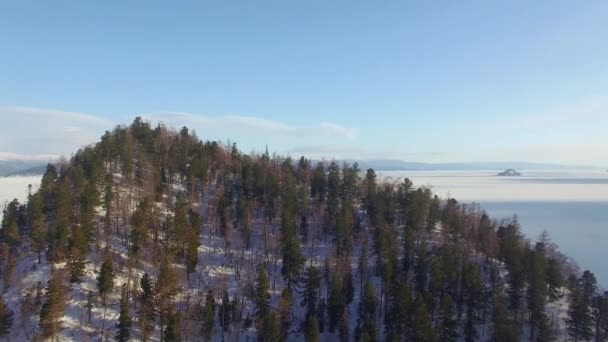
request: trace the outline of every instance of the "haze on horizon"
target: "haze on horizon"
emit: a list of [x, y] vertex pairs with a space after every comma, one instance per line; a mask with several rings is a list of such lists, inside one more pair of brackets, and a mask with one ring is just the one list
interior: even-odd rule
[[4, 47], [0, 59], [0, 159], [41, 159], [70, 154], [83, 145], [97, 141], [103, 133], [118, 124], [129, 124], [136, 115], [179, 128], [184, 125], [195, 130], [201, 138], [236, 142], [243, 151], [270, 149], [278, 153], [315, 158], [372, 159], [396, 159], [425, 162], [514, 161], [608, 166], [608, 53], [607, 2], [595, 1], [580, 3], [553, 1], [493, 3], [485, 2], [419, 4], [398, 2], [356, 3], [343, 1], [294, 3], [180, 3], [107, 1], [103, 4], [6, 2], [0, 5], [0, 30]]

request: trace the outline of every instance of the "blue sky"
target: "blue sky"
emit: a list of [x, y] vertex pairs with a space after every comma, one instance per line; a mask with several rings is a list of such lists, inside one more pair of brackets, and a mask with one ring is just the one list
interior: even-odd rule
[[177, 126], [189, 125], [203, 138], [236, 141], [244, 151], [269, 149], [297, 156], [351, 158], [392, 158], [430, 162], [515, 160], [608, 165], [608, 1], [590, 1], [418, 1], [225, 1], [167, 2], [145, 1], [64, 2], [17, 1], [0, 3], [0, 158], [41, 158], [48, 155], [69, 154], [79, 146], [97, 140], [103, 131], [117, 124], [130, 122], [135, 115]]

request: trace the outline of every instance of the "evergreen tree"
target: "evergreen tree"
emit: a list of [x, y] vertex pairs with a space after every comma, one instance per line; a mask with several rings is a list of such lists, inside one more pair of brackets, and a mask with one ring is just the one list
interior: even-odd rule
[[432, 342], [437, 341], [437, 337], [432, 325], [432, 320], [428, 309], [422, 297], [418, 296], [415, 301], [412, 307], [412, 328], [410, 331], [411, 337], [413, 341], [428, 342]]
[[375, 315], [377, 306], [375, 289], [371, 282], [368, 281], [365, 286], [362, 299], [359, 304], [357, 325], [355, 331], [355, 340], [360, 341], [367, 341], [371, 342], [377, 340], [377, 331]]
[[166, 325], [163, 331], [162, 335], [165, 342], [177, 342], [181, 341], [180, 328], [180, 314], [174, 310], [170, 310], [166, 315]]
[[291, 325], [293, 317], [293, 298], [291, 292], [287, 287], [282, 292], [280, 297], [279, 304], [279, 312], [281, 324], [281, 334], [282, 340], [288, 340], [289, 332]]
[[569, 297], [568, 316], [566, 323], [568, 334], [575, 341], [581, 341], [591, 339], [593, 331], [592, 328], [592, 320], [590, 308], [586, 292], [589, 291], [589, 283], [584, 276], [577, 278], [575, 276], [571, 276], [568, 281], [570, 293]]
[[[161, 261], [159, 273], [155, 288], [157, 302], [159, 313], [159, 323], [161, 331], [167, 331], [171, 333], [170, 336], [176, 336], [172, 329], [168, 324], [172, 324], [179, 320], [173, 306], [173, 298], [177, 290], [176, 280], [177, 281], [175, 273], [169, 261], [167, 255]], [[166, 323], [168, 327], [164, 327]], [[170, 320], [174, 320], [171, 323]]]
[[219, 323], [222, 328], [222, 332], [227, 331], [229, 328], [233, 318], [233, 311], [234, 309], [233, 305], [234, 303], [230, 301], [230, 297], [229, 296], [228, 291], [224, 291], [222, 298], [221, 304], [219, 307], [218, 311]]
[[9, 334], [13, 323], [13, 319], [14, 313], [6, 305], [2, 297], [0, 295], [0, 337], [3, 337]]
[[127, 287], [125, 283], [122, 287], [120, 303], [120, 310], [119, 317], [118, 321], [116, 325], [117, 331], [115, 337], [116, 340], [120, 342], [125, 342], [129, 340], [131, 336], [131, 332], [130, 330], [132, 326], [132, 320], [129, 313], [129, 303], [127, 293]]
[[203, 320], [202, 335], [205, 341], [212, 341], [214, 332], [213, 333], [214, 327], [215, 308], [216, 304], [212, 290], [209, 290], [206, 295], [205, 304], [203, 308]]
[[458, 332], [458, 322], [455, 314], [454, 307], [454, 303], [450, 295], [446, 293], [441, 300], [441, 306], [439, 316], [439, 324], [438, 328], [439, 332], [439, 340], [447, 342], [453, 342], [457, 341], [459, 335]]
[[102, 301], [103, 306], [106, 307], [107, 303], [107, 298], [113, 289], [114, 285], [114, 281], [115, 275], [113, 267], [113, 263], [111, 258], [108, 254], [104, 259], [103, 263], [102, 263], [99, 275], [97, 277], [97, 286], [99, 295]]
[[258, 269], [257, 285], [255, 291], [255, 314], [258, 320], [262, 320], [266, 317], [270, 310], [270, 285], [267, 273], [263, 265], [260, 265]]
[[41, 255], [44, 250], [45, 246], [47, 231], [46, 222], [43, 211], [42, 192], [38, 192], [35, 194], [29, 196], [28, 205], [29, 220], [31, 225], [31, 235], [33, 246], [38, 254], [38, 263], [41, 263]]
[[498, 234], [500, 238], [501, 255], [505, 262], [508, 273], [507, 281], [509, 286], [507, 292], [509, 297], [510, 307], [513, 313], [513, 318], [516, 319], [520, 308], [523, 296], [523, 292], [525, 287], [525, 273], [524, 256], [521, 243], [522, 237], [517, 222], [513, 222], [507, 226], [499, 228]]
[[320, 330], [318, 322], [315, 316], [309, 316], [305, 319], [304, 324], [304, 337], [306, 342], [319, 342], [320, 340]]
[[321, 279], [321, 275], [317, 268], [313, 266], [311, 266], [306, 269], [304, 280], [304, 290], [302, 293], [301, 305], [306, 309], [306, 317], [311, 316], [317, 316], [317, 306]]
[[319, 330], [320, 333], [323, 333], [325, 330], [325, 326], [326, 318], [325, 320], [327, 308], [325, 298], [321, 298], [319, 302], [317, 313], [317, 318]]
[[201, 221], [200, 217], [195, 211], [190, 211], [191, 224], [189, 225], [187, 235], [186, 260], [187, 276], [189, 277], [190, 274], [195, 271], [198, 263], [199, 232]]
[[53, 271], [50, 278], [46, 291], [46, 299], [41, 308], [40, 315], [40, 326], [44, 337], [54, 340], [61, 327], [60, 324], [60, 320], [63, 315], [66, 305], [67, 288], [63, 283], [63, 276], [57, 271]]
[[297, 202], [297, 198], [295, 180], [291, 172], [286, 172], [282, 197], [281, 226], [282, 238], [281, 242], [282, 246], [282, 263], [281, 274], [287, 283], [287, 287], [291, 289], [292, 284], [298, 279], [305, 262], [305, 258], [301, 253], [299, 241], [295, 227]]
[[546, 323], [545, 310], [545, 306], [548, 286], [547, 285], [547, 280], [545, 250], [545, 244], [539, 241], [535, 246], [534, 250], [530, 252], [529, 259], [529, 269], [527, 295], [528, 308], [530, 312], [530, 340], [534, 339], [537, 328]]
[[86, 238], [79, 225], [75, 225], [72, 231], [72, 234], [70, 238], [69, 246], [71, 257], [68, 263], [69, 268], [70, 272], [70, 282], [75, 283], [80, 283], [81, 278], [84, 274], [85, 266], [85, 258], [87, 254], [88, 250], [88, 246]]
[[480, 312], [483, 307], [483, 285], [478, 264], [466, 263], [463, 272], [463, 280], [465, 292], [466, 311], [465, 316], [464, 333], [465, 341], [470, 342], [475, 341], [478, 337], [477, 325], [480, 323]]
[[143, 341], [148, 341], [154, 328], [155, 307], [155, 303], [152, 282], [148, 273], [145, 273], [140, 280], [140, 286], [141, 290], [139, 298], [139, 317], [138, 321]]
[[547, 262], [547, 266], [546, 273], [547, 277], [548, 289], [547, 289], [550, 301], [556, 301], [559, 297], [559, 289], [565, 285], [565, 280], [560, 266], [558, 261], [554, 258], [549, 258]]
[[493, 323], [491, 333], [491, 340], [494, 342], [516, 342], [520, 340], [520, 331], [518, 323], [511, 319], [508, 311], [505, 298], [499, 291], [495, 291], [494, 295], [492, 316]]
[[385, 328], [387, 340], [392, 341], [399, 341], [404, 336], [408, 336], [408, 331], [411, 327], [410, 310], [411, 312], [411, 292], [408, 284], [404, 281], [397, 281], [397, 280], [389, 284], [389, 289], [386, 300], [388, 307], [385, 316]]
[[329, 297], [327, 305], [327, 309], [329, 324], [329, 332], [334, 333], [336, 328], [338, 325], [344, 309], [344, 296], [340, 282], [337, 276], [333, 275], [331, 280]]
[[348, 270], [344, 276], [342, 284], [345, 298], [344, 297], [346, 305], [348, 305], [353, 302], [354, 296], [354, 287], [352, 273], [350, 269], [348, 266]]
[[278, 342], [282, 341], [281, 334], [281, 329], [280, 320], [276, 312], [271, 312], [265, 316], [262, 322], [260, 330], [258, 332], [258, 342]]
[[349, 317], [348, 310], [343, 310], [342, 317], [341, 316], [338, 332], [339, 341], [342, 342], [349, 342], [350, 340], [350, 336]]
[[595, 341], [603, 341], [608, 340], [608, 292], [604, 292], [603, 294], [599, 294], [594, 298], [593, 303], [593, 308], [592, 313], [594, 321], [595, 331]]

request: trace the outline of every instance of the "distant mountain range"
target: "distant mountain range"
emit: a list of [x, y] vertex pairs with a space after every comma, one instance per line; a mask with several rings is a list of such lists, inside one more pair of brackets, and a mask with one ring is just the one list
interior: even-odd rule
[[0, 176], [28, 175], [41, 175], [45, 172], [47, 163], [46, 162], [36, 161], [12, 160], [8, 161], [0, 160]]
[[[540, 163], [518, 162], [473, 162], [451, 163], [430, 163], [410, 162], [401, 160], [389, 159], [380, 159], [376, 160], [358, 160], [359, 168], [363, 170], [371, 168], [377, 171], [431, 171], [454, 170], [503, 170], [508, 169], [527, 170], [560, 169], [564, 170], [571, 169], [599, 169], [597, 167], [586, 165], [569, 165]], [[351, 163], [356, 160], [347, 160]]]

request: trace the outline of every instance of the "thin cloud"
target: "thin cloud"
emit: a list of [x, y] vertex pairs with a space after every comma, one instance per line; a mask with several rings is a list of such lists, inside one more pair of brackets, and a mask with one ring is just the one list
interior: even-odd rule
[[358, 132], [357, 128], [351, 128], [332, 123], [326, 122], [321, 122], [319, 125], [322, 131], [329, 134], [343, 137], [351, 140], [355, 138]]
[[280, 136], [288, 136], [292, 138], [299, 136], [324, 136], [342, 138], [351, 140], [356, 137], [358, 130], [354, 128], [347, 127], [332, 123], [326, 122], [322, 122], [316, 125], [304, 126], [300, 126], [292, 125], [259, 117], [250, 116], [234, 115], [213, 116], [180, 112], [161, 112], [144, 115], [147, 120], [161, 122], [173, 126], [188, 126], [188, 127], [200, 125], [203, 129], [214, 130], [218, 133], [235, 133], [249, 135], [263, 135], [268, 134]]
[[42, 108], [15, 106], [0, 106], [0, 116], [5, 122], [0, 128], [0, 144], [1, 158], [13, 160], [43, 160], [53, 159], [62, 154], [68, 155], [84, 145], [97, 141], [103, 132], [113, 126], [109, 120], [92, 115], [76, 112]]
[[57, 159], [60, 155], [50, 154], [22, 154], [7, 152], [0, 151], [0, 161], [38, 161], [43, 162]]
[[53, 119], [65, 121], [70, 121], [91, 124], [107, 124], [110, 122], [103, 118], [87, 114], [76, 112], [58, 110], [52, 109], [31, 107], [15, 106], [0, 106], [0, 113], [15, 115], [22, 115], [28, 117], [36, 117], [46, 119]]

